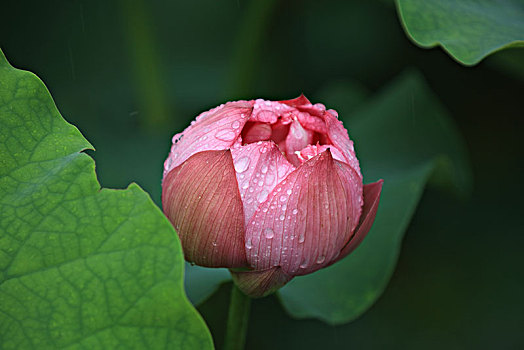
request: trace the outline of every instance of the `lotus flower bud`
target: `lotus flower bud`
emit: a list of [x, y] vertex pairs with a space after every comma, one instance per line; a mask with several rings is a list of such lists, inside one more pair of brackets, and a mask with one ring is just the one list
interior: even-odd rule
[[164, 165], [162, 198], [163, 210], [177, 231], [187, 260], [200, 266], [229, 268], [238, 287], [251, 297], [260, 297], [273, 292], [296, 276], [308, 274], [330, 265], [348, 255], [362, 240], [370, 229], [377, 211], [382, 181], [365, 186], [352, 143], [335, 110], [328, 110], [321, 104], [312, 104], [304, 96], [283, 102], [260, 100], [229, 102], [199, 115], [184, 132], [174, 136], [171, 151]]

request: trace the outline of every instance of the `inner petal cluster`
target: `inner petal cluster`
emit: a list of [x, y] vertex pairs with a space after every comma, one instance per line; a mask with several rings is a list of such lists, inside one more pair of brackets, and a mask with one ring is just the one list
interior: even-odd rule
[[319, 154], [319, 150], [325, 150], [332, 144], [327, 134], [326, 124], [322, 117], [325, 111], [325, 107], [320, 104], [313, 106], [314, 115], [307, 111], [303, 111], [280, 102], [259, 99], [254, 102], [252, 114], [242, 131], [241, 136], [243, 145], [265, 141], [273, 141], [288, 161], [296, 167], [312, 157], [310, 155]]

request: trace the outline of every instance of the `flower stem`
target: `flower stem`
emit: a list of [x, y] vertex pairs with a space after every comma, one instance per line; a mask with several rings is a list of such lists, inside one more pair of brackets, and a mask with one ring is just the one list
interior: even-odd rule
[[251, 298], [246, 295], [239, 290], [235, 283], [233, 283], [230, 302], [228, 319], [224, 345], [224, 350], [243, 350], [245, 343], [248, 325], [250, 309]]

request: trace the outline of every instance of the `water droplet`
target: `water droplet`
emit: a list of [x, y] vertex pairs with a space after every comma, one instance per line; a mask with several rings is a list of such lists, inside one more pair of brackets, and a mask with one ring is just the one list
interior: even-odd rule
[[289, 189], [285, 192], [289, 195], [291, 195], [292, 191], [293, 190]]
[[264, 174], [266, 174], [268, 170], [268, 166], [264, 164], [265, 165], [262, 165], [261, 169], [261, 173]]
[[287, 205], [285, 204], [282, 205], [282, 209], [284, 212], [287, 208]]
[[217, 242], [215, 241], [213, 241], [212, 244], [215, 248], [217, 246]]
[[232, 122], [231, 127], [234, 129], [238, 129], [240, 126], [240, 122], [237, 120], [236, 120]]
[[247, 170], [249, 166], [250, 160], [250, 158], [246, 156], [245, 156], [238, 159], [234, 162], [234, 165], [236, 172], [241, 173]]
[[300, 267], [301, 268], [306, 268], [308, 263], [306, 259], [305, 259], [301, 262]]
[[247, 180], [242, 186], [242, 190], [243, 188], [244, 190], [248, 188], [249, 186], [249, 184]]
[[286, 218], [285, 217], [284, 215], [280, 215], [279, 219], [282, 221]]
[[320, 255], [317, 260], [316, 262], [319, 264], [323, 263], [324, 262], [326, 257], [324, 256], [326, 255]]
[[292, 210], [292, 214], [296, 215], [298, 212], [298, 211], [296, 208]]
[[268, 239], [272, 239], [274, 237], [274, 233], [273, 229], [269, 228], [266, 228], [265, 231], [265, 237]]
[[287, 200], [287, 197], [284, 195], [283, 194], [280, 198], [280, 202], [281, 201], [283, 202]]
[[[268, 195], [268, 191], [264, 189], [258, 193], [257, 196], [257, 201], [260, 203], [264, 202], [267, 199]], [[266, 210], [267, 212], [267, 208], [265, 208]]]
[[236, 137], [236, 133], [233, 131], [229, 129], [222, 129], [224, 130], [219, 130], [215, 135], [216, 138], [223, 141], [230, 142], [228, 141], [233, 141]]
[[247, 204], [251, 204], [253, 202], [253, 198], [252, 197], [248, 197], [250, 198], [247, 198], [246, 202]]
[[298, 241], [299, 243], [303, 243], [305, 241], [305, 237], [304, 233], [301, 233], [299, 236]]
[[274, 173], [268, 173], [266, 176], [265, 181], [266, 185], [272, 185], [275, 181], [275, 177]]
[[253, 247], [251, 239], [248, 239], [245, 244], [245, 247], [248, 249], [252, 249]]
[[262, 186], [263, 185], [263, 181], [261, 179], [258, 183], [259, 186]]
[[280, 178], [284, 176], [288, 169], [286, 166], [279, 166], [277, 169], [278, 177]]
[[267, 206], [266, 208], [265, 206], [263, 209], [262, 207], [262, 212], [266, 213], [268, 210]]
[[252, 187], [250, 187], [249, 190], [250, 193], [253, 193], [254, 192], [254, 188]]
[[263, 154], [266, 153], [268, 149], [266, 148], [268, 147], [264, 146], [260, 148], [259, 151], [262, 155]]

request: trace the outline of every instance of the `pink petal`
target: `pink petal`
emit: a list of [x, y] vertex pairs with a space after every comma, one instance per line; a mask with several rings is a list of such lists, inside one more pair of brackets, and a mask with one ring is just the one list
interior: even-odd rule
[[[301, 163], [302, 163], [324, 152], [329, 149], [330, 149], [330, 145], [319, 145], [317, 142], [317, 145], [309, 145], [300, 151], [297, 155]], [[336, 159], [334, 156], [333, 154], [333, 158]]]
[[277, 122], [277, 118], [294, 110], [293, 108], [279, 102], [275, 101], [269, 101], [261, 99], [257, 99], [254, 103], [253, 108], [253, 112], [251, 116], [250, 121], [264, 122], [265, 123], [273, 124]]
[[253, 144], [248, 144], [231, 150], [240, 194], [242, 201], [244, 210], [245, 224], [249, 222], [257, 207], [267, 199], [269, 195], [276, 185], [295, 169], [286, 159], [275, 144], [271, 141], [266, 141]]
[[172, 169], [181, 164], [195, 153], [208, 150], [223, 150], [232, 146], [238, 138], [243, 127], [250, 116], [253, 106], [253, 102], [245, 101], [240, 101], [236, 102], [230, 102], [209, 111], [203, 113], [197, 117], [195, 122], [187, 128], [182, 133], [178, 134], [173, 137], [173, 144], [169, 155], [164, 165], [164, 177]]
[[270, 139], [272, 134], [272, 130], [271, 125], [264, 123], [253, 123], [249, 122], [251, 123], [247, 123], [242, 133], [243, 143], [252, 143], [260, 141], [266, 141]]
[[193, 155], [183, 163], [169, 172], [163, 181], [162, 202], [164, 212], [175, 228], [180, 238], [183, 247], [186, 260], [202, 266], [213, 267], [242, 267], [246, 265], [244, 238], [244, 221], [243, 210], [230, 151], [210, 151], [200, 152]]
[[349, 238], [356, 226], [361, 213], [362, 199], [362, 182], [357, 173], [347, 164], [334, 160], [329, 150], [304, 163], [278, 184], [269, 196], [268, 200], [260, 205], [246, 228], [246, 254], [249, 264], [258, 271], [280, 266], [284, 272], [292, 276], [310, 273], [323, 267], [336, 257]]
[[306, 105], [311, 105], [311, 103], [302, 93], [300, 96], [294, 99], [278, 101], [289, 106], [294, 107], [298, 107]]
[[361, 216], [360, 221], [355, 233], [346, 246], [341, 250], [340, 254], [331, 264], [336, 262], [350, 254], [363, 240], [371, 228], [376, 215], [379, 203], [383, 180], [377, 182], [365, 185], [363, 191], [364, 203]]
[[279, 146], [281, 150], [285, 151], [285, 141], [287, 136], [289, 132], [290, 125], [283, 123], [280, 119], [278, 122], [272, 125], [272, 134], [271, 139]]
[[282, 269], [278, 267], [262, 271], [238, 271], [238, 272], [230, 270], [232, 276], [235, 283], [243, 293], [253, 298], [259, 298], [271, 294], [286, 284], [292, 277], [283, 272]]
[[287, 158], [293, 165], [297, 166], [301, 163], [298, 157], [294, 152], [299, 152], [313, 142], [313, 132], [309, 130], [304, 129], [300, 122], [294, 120], [290, 125], [289, 131], [285, 143], [285, 149]]
[[362, 177], [358, 160], [355, 154], [353, 143], [349, 138], [348, 131], [344, 127], [342, 123], [330, 110], [323, 115], [324, 120], [326, 123], [327, 130], [327, 134], [331, 142], [330, 143], [335, 146], [337, 150], [341, 153], [346, 161], [356, 172], [362, 180]]
[[327, 134], [327, 130], [326, 125], [323, 119], [310, 114], [305, 112], [299, 112], [298, 115], [298, 119], [301, 124], [303, 127], [321, 134]]

